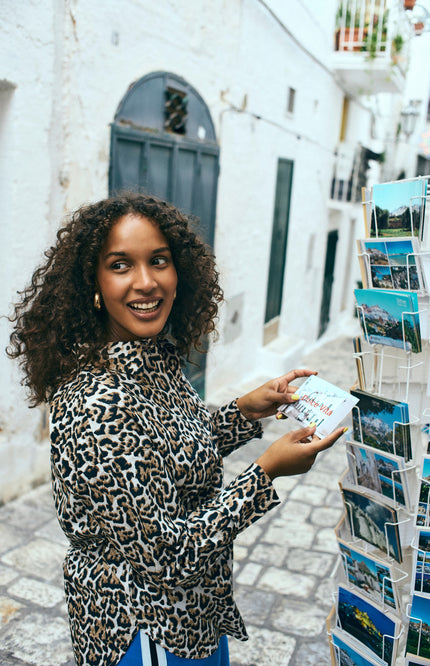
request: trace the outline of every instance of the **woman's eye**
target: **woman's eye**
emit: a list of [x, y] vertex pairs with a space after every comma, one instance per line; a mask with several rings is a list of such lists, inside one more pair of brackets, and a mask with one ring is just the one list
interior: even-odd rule
[[127, 263], [123, 261], [118, 261], [116, 262], [115, 262], [111, 265], [111, 269], [114, 270], [118, 271], [119, 270], [123, 270], [127, 268]]
[[153, 260], [153, 264], [156, 265], [160, 266], [164, 265], [168, 263], [168, 259], [165, 257], [159, 256], [161, 257], [155, 257]]

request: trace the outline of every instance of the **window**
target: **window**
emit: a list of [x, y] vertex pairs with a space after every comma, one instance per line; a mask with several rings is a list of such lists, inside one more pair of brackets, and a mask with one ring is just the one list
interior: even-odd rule
[[289, 114], [293, 114], [294, 112], [295, 99], [296, 91], [294, 88], [290, 87], [288, 88], [287, 99], [287, 111]]
[[173, 132], [177, 134], [186, 134], [187, 105], [188, 99], [185, 92], [176, 89], [168, 86], [165, 92], [165, 112], [164, 129], [169, 132]]

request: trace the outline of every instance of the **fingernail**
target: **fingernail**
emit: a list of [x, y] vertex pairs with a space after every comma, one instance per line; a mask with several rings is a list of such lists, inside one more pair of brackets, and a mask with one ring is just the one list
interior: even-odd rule
[[281, 420], [288, 418], [281, 412], [278, 412], [276, 415], [276, 419]]
[[348, 431], [348, 427], [345, 427], [343, 430], [343, 434], [347, 432]]
[[300, 396], [298, 394], [294, 394], [292, 395], [291, 395], [290, 399], [294, 401], [300, 400], [299, 399]]
[[314, 427], [316, 426], [316, 422], [313, 422], [309, 424], [309, 427]]

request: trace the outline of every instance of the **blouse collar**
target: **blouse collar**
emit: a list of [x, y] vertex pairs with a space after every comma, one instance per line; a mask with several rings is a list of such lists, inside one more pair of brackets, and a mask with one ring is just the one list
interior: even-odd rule
[[155, 341], [150, 338], [143, 338], [138, 340], [111, 342], [100, 350], [100, 356], [102, 364], [107, 366], [113, 371], [133, 376], [138, 376], [156, 370], [161, 370], [161, 364], [164, 366], [169, 357], [175, 356], [177, 360], [175, 346], [169, 339], [161, 338]]

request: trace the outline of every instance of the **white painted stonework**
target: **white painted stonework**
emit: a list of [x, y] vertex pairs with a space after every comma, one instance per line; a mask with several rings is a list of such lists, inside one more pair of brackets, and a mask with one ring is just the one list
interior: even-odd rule
[[[220, 339], [210, 347], [207, 374], [207, 398], [212, 401], [227, 386], [240, 384], [249, 378], [281, 373], [300, 360], [302, 349], [318, 337], [327, 233], [333, 228], [339, 232], [331, 303], [329, 330], [335, 330], [353, 316], [353, 289], [360, 275], [355, 257], [355, 239], [364, 235], [361, 204], [330, 202], [331, 181], [340, 134], [344, 93], [331, 67], [337, 1], [289, 0], [82, 0], [4, 0], [0, 5], [0, 219], [2, 258], [1, 314], [7, 314], [17, 290], [24, 288], [66, 213], [84, 202], [97, 200], [108, 194], [110, 127], [120, 101], [134, 81], [154, 71], [170, 71], [185, 79], [199, 92], [210, 110], [220, 149], [215, 248], [226, 299], [219, 322]], [[415, 66], [404, 93], [350, 99], [345, 139], [352, 147], [361, 144], [376, 152], [386, 151], [389, 160], [372, 171], [374, 181], [395, 178], [402, 169], [414, 176], [417, 136], [424, 123], [428, 97], [429, 39], [425, 33], [411, 51], [419, 47], [419, 69]], [[46, 438], [46, 411], [28, 409], [16, 365], [2, 353], [0, 363], [0, 500], [6, 500], [49, 476], [49, 449]], [[278, 158], [294, 160], [294, 170], [282, 308], [274, 341], [264, 345], [264, 321]], [[419, 126], [409, 145], [394, 141], [400, 110], [410, 98], [422, 100]], [[0, 341], [4, 350], [9, 336], [9, 324], [2, 318]], [[287, 112], [288, 88], [296, 89], [294, 113]]]

